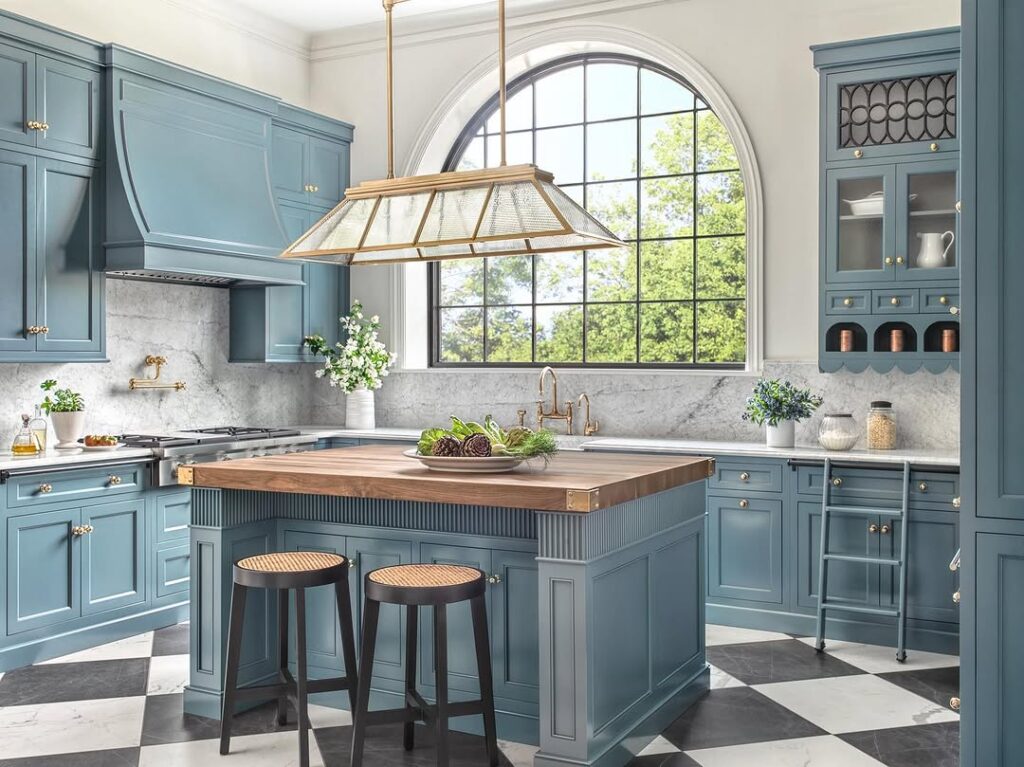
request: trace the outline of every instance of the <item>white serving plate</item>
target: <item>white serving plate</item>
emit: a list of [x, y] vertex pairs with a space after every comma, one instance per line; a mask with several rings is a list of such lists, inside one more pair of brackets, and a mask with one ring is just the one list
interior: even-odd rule
[[81, 446], [82, 450], [93, 452], [111, 452], [125, 446], [120, 442], [113, 445], [102, 445], [90, 446], [83, 443]]
[[418, 454], [414, 448], [403, 452], [406, 457], [418, 460], [427, 468], [436, 471], [463, 473], [501, 473], [510, 472], [525, 459], [513, 456], [494, 456], [482, 458], [462, 457], [448, 457], [426, 456]]

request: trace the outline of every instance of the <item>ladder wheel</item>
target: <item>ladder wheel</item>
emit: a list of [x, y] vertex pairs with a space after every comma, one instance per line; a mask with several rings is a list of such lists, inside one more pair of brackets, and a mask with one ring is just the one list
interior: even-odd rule
[[896, 660], [900, 663], [904, 663], [906, 660], [906, 656], [907, 658], [906, 652], [898, 652], [896, 655]]

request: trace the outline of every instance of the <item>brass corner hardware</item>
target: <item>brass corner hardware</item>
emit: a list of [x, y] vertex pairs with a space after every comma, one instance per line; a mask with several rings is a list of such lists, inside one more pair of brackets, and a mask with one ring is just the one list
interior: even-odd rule
[[179, 466], [177, 469], [177, 481], [179, 485], [185, 485], [190, 486], [194, 485], [194, 467], [190, 466]]
[[599, 490], [566, 490], [566, 507], [567, 511], [587, 512], [596, 510], [600, 508], [600, 503]]
[[131, 378], [129, 382], [129, 390], [150, 389], [172, 389], [178, 391], [184, 390], [186, 387], [185, 381], [177, 381], [169, 383], [164, 383], [161, 379], [162, 368], [167, 364], [167, 360], [165, 356], [152, 355], [148, 355], [145, 359], [146, 366], [156, 368], [153, 377], [137, 378]]
[[716, 474], [716, 458], [707, 458], [707, 478], [713, 478]]
[[585, 393], [581, 393], [577, 401], [577, 407], [585, 407], [584, 430], [584, 436], [592, 436], [598, 432], [600, 423], [596, 420], [591, 420], [591, 404], [589, 396]]

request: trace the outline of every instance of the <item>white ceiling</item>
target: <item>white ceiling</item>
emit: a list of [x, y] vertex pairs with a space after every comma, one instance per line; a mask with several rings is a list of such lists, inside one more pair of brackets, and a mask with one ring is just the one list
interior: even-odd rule
[[[382, 21], [384, 16], [381, 0], [234, 0], [234, 3], [307, 32], [319, 32], [373, 22]], [[487, 3], [494, 3], [496, 0], [411, 0], [396, 6], [394, 12], [396, 23], [403, 17], [441, 11], [447, 11]]]

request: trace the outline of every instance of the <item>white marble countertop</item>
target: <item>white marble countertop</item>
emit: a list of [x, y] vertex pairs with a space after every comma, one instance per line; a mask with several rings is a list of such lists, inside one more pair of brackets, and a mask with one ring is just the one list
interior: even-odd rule
[[140, 459], [152, 458], [152, 451], [145, 448], [120, 448], [113, 451], [63, 451], [49, 450], [41, 457], [15, 457], [9, 452], [0, 452], [0, 471], [34, 469], [52, 467], [56, 469], [79, 468], [88, 468], [88, 464], [106, 462], [111, 460]]

